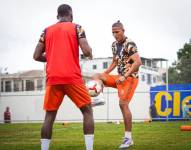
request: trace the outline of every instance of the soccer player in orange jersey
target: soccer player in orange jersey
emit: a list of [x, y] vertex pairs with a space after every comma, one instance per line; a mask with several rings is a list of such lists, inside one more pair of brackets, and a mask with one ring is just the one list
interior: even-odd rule
[[63, 4], [58, 7], [57, 12], [57, 16], [58, 22], [46, 28], [43, 32], [37, 45], [33, 56], [36, 61], [46, 62], [46, 91], [44, 101], [44, 108], [46, 112], [45, 119], [41, 131], [41, 150], [48, 150], [52, 134], [52, 129], [55, 118], [58, 110], [60, 106], [65, 95], [69, 97], [81, 111], [83, 116], [84, 135], [85, 139], [86, 150], [93, 150], [94, 128], [94, 123], [90, 97], [82, 79], [82, 77], [79, 62], [79, 45], [85, 57], [92, 58], [92, 50], [87, 41], [85, 33], [82, 27], [78, 24], [72, 23], [73, 19], [72, 9], [68, 4]]
[[[123, 25], [120, 21], [118, 21], [112, 25], [112, 31], [113, 35], [116, 40], [112, 45], [113, 59], [112, 63], [111, 64], [105, 72], [101, 74], [97, 74], [93, 76], [93, 79], [98, 80], [98, 81], [106, 86], [116, 88], [118, 89], [119, 103], [121, 111], [123, 116], [125, 127], [125, 134], [123, 142], [120, 146], [119, 148], [126, 148], [133, 144], [132, 136], [131, 135], [132, 121], [132, 117], [131, 112], [129, 108], [129, 104], [131, 100], [138, 83], [138, 72], [139, 68], [142, 63], [138, 53], [137, 50], [136, 44], [131, 40], [125, 36], [124, 32], [125, 32]], [[118, 75], [110, 75], [110, 73], [116, 66], [118, 71]]]

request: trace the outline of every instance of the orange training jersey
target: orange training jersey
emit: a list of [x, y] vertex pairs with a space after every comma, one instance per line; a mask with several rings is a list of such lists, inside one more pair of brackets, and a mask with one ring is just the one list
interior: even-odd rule
[[47, 63], [46, 66], [46, 74], [47, 80], [46, 78], [47, 85], [66, 84], [81, 84], [83, 83], [80, 66], [79, 63], [79, 52], [78, 39], [81, 38], [85, 37], [85, 32], [80, 28], [82, 27], [71, 22], [59, 22], [45, 29], [44, 34], [41, 35], [41, 37], [40, 41], [45, 43], [45, 50]]

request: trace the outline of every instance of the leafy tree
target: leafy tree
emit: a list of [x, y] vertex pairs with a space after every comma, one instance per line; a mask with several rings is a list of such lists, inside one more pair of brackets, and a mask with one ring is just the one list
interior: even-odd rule
[[177, 55], [178, 61], [173, 63], [173, 66], [169, 68], [169, 83], [191, 83], [191, 41], [188, 43], [184, 44], [184, 47], [177, 52]]
[[168, 73], [169, 73], [168, 79], [169, 83], [170, 84], [174, 84], [178, 83], [179, 79], [179, 75], [178, 72], [175, 67], [169, 67]]

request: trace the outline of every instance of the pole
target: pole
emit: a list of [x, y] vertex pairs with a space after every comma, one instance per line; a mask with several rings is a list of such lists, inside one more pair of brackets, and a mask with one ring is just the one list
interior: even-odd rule
[[[166, 62], [166, 92], [170, 91], [169, 90], [168, 76], [168, 59]], [[168, 101], [166, 101], [167, 103], [167, 109], [169, 106]], [[167, 117], [167, 122], [169, 119], [167, 115]]]
[[109, 122], [109, 88], [107, 88], [107, 122]]
[[2, 67], [0, 67], [0, 98], [1, 96], [1, 87], [2, 89], [1, 84], [2, 86], [1, 81], [2, 69]]

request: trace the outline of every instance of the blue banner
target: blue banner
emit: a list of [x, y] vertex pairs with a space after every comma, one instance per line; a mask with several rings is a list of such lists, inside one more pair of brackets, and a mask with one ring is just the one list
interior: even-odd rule
[[158, 118], [163, 119], [179, 119], [183, 118], [183, 108], [187, 103], [189, 117], [190, 115], [191, 117], [191, 84], [175, 84], [171, 85], [168, 85], [168, 91], [166, 85], [151, 87], [150, 90], [150, 101], [152, 105], [155, 100], [155, 103], [156, 109], [158, 116]]

